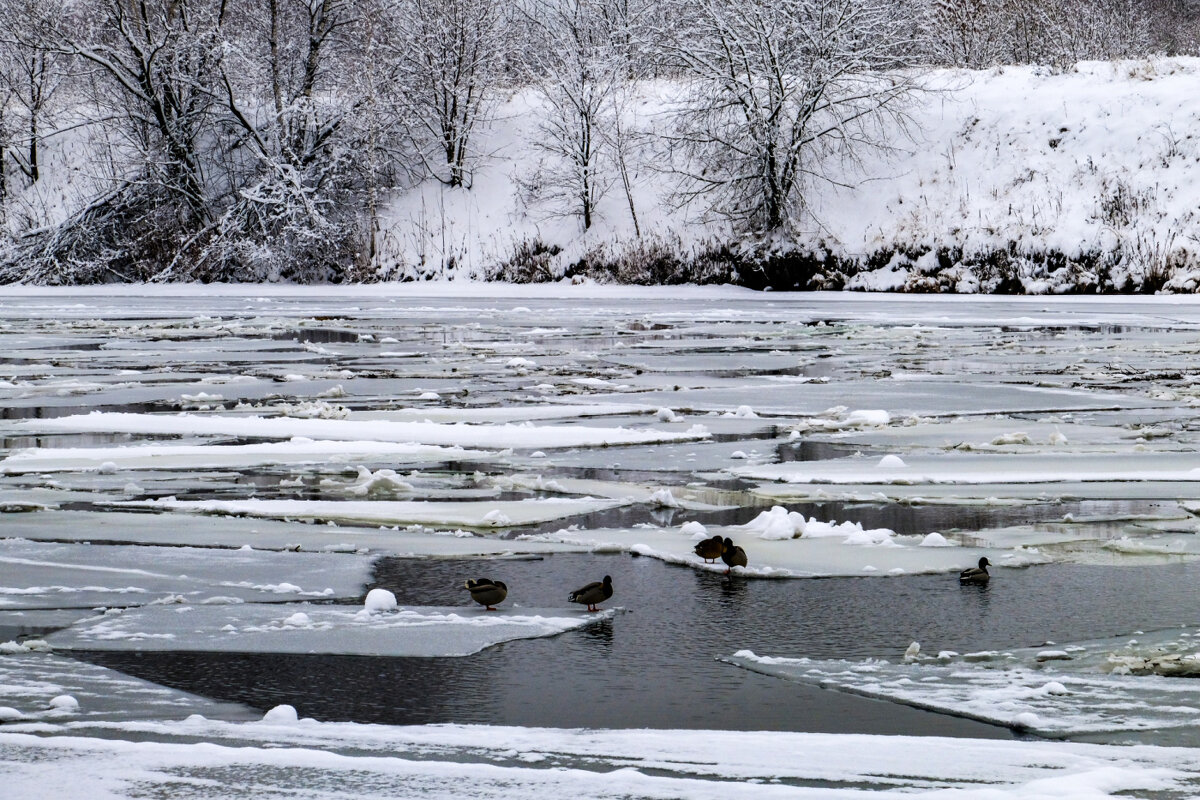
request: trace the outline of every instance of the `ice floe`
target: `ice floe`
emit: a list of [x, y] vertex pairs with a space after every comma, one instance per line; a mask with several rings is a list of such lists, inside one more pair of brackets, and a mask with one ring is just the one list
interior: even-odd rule
[[46, 637], [55, 650], [135, 650], [273, 653], [320, 653], [385, 656], [466, 656], [507, 640], [551, 636], [613, 616], [613, 609], [590, 613], [566, 609], [507, 607], [492, 613], [477, 607], [429, 607], [407, 606], [387, 608], [386, 597], [375, 595], [363, 606], [295, 604], [244, 604], [229, 606], [148, 606], [86, 620]]
[[121, 447], [75, 448], [40, 448], [15, 451], [0, 461], [0, 473], [10, 474], [96, 470], [205, 469], [284, 464], [342, 463], [367, 459], [414, 464], [435, 463], [453, 459], [483, 461], [496, 458], [494, 452], [451, 447], [386, 442], [314, 440], [303, 437], [295, 437], [283, 442], [245, 445], [189, 445], [143, 444]]
[[118, 546], [98, 547], [83, 544], [45, 543], [15, 539], [0, 539], [0, 611], [68, 605], [77, 607], [141, 605], [172, 596], [192, 602], [226, 603], [270, 599], [314, 598], [355, 594], [369, 575], [370, 558], [346, 553], [285, 553], [247, 549], [214, 551], [185, 547]]
[[446, 527], [492, 528], [534, 524], [626, 505], [629, 501], [608, 499], [551, 497], [526, 500], [498, 501], [333, 501], [311, 500], [217, 500], [195, 501], [172, 499], [114, 502], [113, 506], [216, 515], [238, 515], [267, 518], [312, 521], [333, 521], [354, 524], [393, 525], [433, 525]]
[[43, 432], [96, 432], [150, 435], [179, 434], [219, 436], [246, 436], [281, 439], [304, 438], [338, 441], [416, 443], [441, 446], [492, 449], [521, 448], [558, 448], [639, 444], [704, 439], [710, 435], [701, 425], [682, 432], [659, 431], [651, 429], [593, 428], [582, 426], [476, 425], [397, 421], [300, 419], [281, 417], [202, 416], [185, 414], [170, 416], [126, 413], [94, 412], [89, 414], [19, 422], [16, 429]]
[[6, 786], [18, 795], [67, 800], [82, 791], [116, 797], [139, 793], [178, 794], [181, 782], [244, 796], [318, 794], [330, 800], [372, 800], [385, 797], [440, 798], [459, 796], [465, 785], [475, 795], [543, 800], [566, 797], [633, 800], [764, 800], [787, 797], [854, 798], [947, 794], [966, 800], [1012, 797], [1081, 800], [1127, 796], [1157, 796], [1169, 800], [1191, 796], [1200, 782], [1200, 757], [1190, 748], [1116, 747], [1084, 744], [770, 732], [552, 729], [456, 725], [400, 727], [317, 722], [303, 717], [303, 710], [285, 706], [270, 710], [259, 723], [228, 723], [195, 716], [180, 722], [77, 726], [37, 736], [47, 728], [27, 725], [0, 732], [0, 755], [6, 763]]
[[1049, 647], [1039, 647], [969, 653], [943, 651], [934, 656], [922, 656], [919, 644], [914, 642], [898, 664], [886, 660], [844, 661], [759, 655], [751, 651], [738, 651], [725, 660], [752, 670], [795, 681], [989, 722], [1049, 737], [1085, 737], [1118, 741], [1137, 740], [1138, 734], [1154, 730], [1160, 740], [1190, 742], [1200, 729], [1200, 696], [1191, 680], [1179, 678], [1200, 676], [1200, 636], [1195, 629], [1176, 629]]

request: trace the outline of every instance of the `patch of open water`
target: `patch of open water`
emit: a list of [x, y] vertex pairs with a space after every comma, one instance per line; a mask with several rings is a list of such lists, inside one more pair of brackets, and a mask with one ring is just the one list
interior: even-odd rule
[[487, 613], [467, 605], [463, 579], [482, 576], [506, 580], [511, 590], [505, 605], [562, 606], [570, 589], [608, 573], [614, 577], [615, 595], [606, 605], [621, 609], [614, 618], [551, 638], [508, 642], [466, 658], [370, 658], [326, 655], [292, 656], [201, 653], [79, 653], [79, 657], [177, 688], [263, 708], [286, 702], [317, 719], [406, 724], [449, 722], [565, 727], [630, 727], [817, 731], [986, 737], [1011, 735], [1006, 729], [765, 677], [714, 660], [744, 648], [772, 656], [899, 660], [910, 641], [920, 641], [926, 650], [972, 651], [1065, 642], [1200, 622], [1200, 563], [1122, 568], [1058, 564], [1021, 570], [999, 569], [989, 587], [960, 587], [952, 575], [773, 581], [741, 579], [673, 567], [651, 559], [620, 556], [561, 554], [537, 560], [380, 559], [371, 585], [393, 590], [401, 604], [463, 604], [465, 613]]

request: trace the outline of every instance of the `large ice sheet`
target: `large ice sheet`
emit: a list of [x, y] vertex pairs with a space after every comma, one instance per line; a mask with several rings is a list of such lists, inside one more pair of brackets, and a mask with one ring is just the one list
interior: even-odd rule
[[329, 440], [416, 443], [454, 447], [493, 449], [515, 448], [542, 449], [593, 446], [627, 445], [703, 439], [709, 432], [699, 427], [689, 431], [675, 432], [650, 429], [594, 428], [578, 426], [489, 425], [444, 424], [435, 422], [361, 421], [346, 420], [180, 415], [167, 416], [146, 414], [94, 412], [90, 414], [20, 422], [12, 426], [18, 431], [55, 432], [103, 432], [143, 434], [195, 434], [290, 439], [294, 437]]
[[996, 542], [987, 547], [960, 547], [939, 536], [903, 536], [886, 529], [865, 529], [857, 522], [831, 523], [809, 519], [804, 536], [764, 537], [762, 526], [702, 526], [695, 522], [672, 528], [648, 525], [633, 528], [564, 530], [523, 536], [520, 540], [558, 542], [588, 547], [597, 552], [626, 552], [704, 571], [724, 572], [728, 569], [722, 561], [707, 563], [692, 551], [698, 541], [716, 535], [730, 538], [747, 552], [748, 566], [732, 568], [740, 576], [770, 578], [795, 578], [848, 576], [892, 576], [959, 571], [975, 564], [982, 553], [998, 565], [1014, 567], [1047, 562], [1049, 558], [1036, 550], [1019, 547], [1024, 541], [1008, 546]]
[[10, 536], [46, 541], [107, 542], [137, 543], [147, 545], [190, 545], [219, 548], [238, 548], [249, 546], [258, 549], [353, 552], [367, 548], [374, 553], [416, 556], [447, 557], [496, 556], [537, 553], [581, 551], [584, 547], [544, 542], [509, 540], [474, 535], [462, 530], [433, 531], [419, 526], [410, 529], [317, 525], [244, 517], [181, 515], [164, 519], [163, 515], [112, 511], [101, 512], [54, 510], [11, 516], [5, 520], [5, 533]]
[[[215, 701], [141, 680], [110, 669], [10, 642], [0, 644], [0, 724], [18, 721], [108, 721], [141, 719], [152, 720], [181, 719], [193, 714], [232, 719], [250, 719], [254, 714], [253, 710], [238, 704]], [[55, 698], [70, 697], [52, 704]]]
[[741, 477], [798, 483], [865, 484], [1041, 484], [1067, 481], [1092, 482], [1200, 482], [1200, 457], [1194, 453], [1152, 453], [1124, 452], [1117, 458], [1102, 459], [1090, 454], [965, 454], [869, 456], [729, 468], [729, 473]]
[[371, 612], [362, 606], [295, 604], [247, 604], [230, 606], [149, 606], [86, 620], [46, 637], [55, 649], [249, 652], [258, 653], [323, 653], [386, 656], [466, 656], [505, 641], [554, 635], [613, 616], [612, 609], [590, 614], [584, 610], [506, 607], [491, 613], [476, 605], [457, 607], [401, 607], [392, 611]]
[[1154, 730], [1159, 740], [1191, 742], [1200, 729], [1200, 694], [1189, 677], [1200, 675], [1200, 637], [1193, 628], [1146, 632], [1110, 639], [973, 653], [940, 652], [933, 656], [918, 654], [898, 664], [883, 659], [858, 662], [765, 656], [742, 650], [726, 658], [729, 662], [764, 674], [998, 724], [1048, 737], [1082, 737], [1117, 741], [1137, 738], [1137, 733]]
[[1060, 412], [1090, 409], [1135, 408], [1152, 406], [1150, 401], [1127, 396], [1112, 396], [1077, 390], [1020, 386], [981, 382], [965, 392], [962, 384], [946, 380], [928, 379], [916, 381], [894, 380], [849, 380], [826, 384], [813, 382], [799, 384], [770, 381], [743, 382], [734, 388], [700, 388], [666, 392], [620, 393], [591, 396], [592, 401], [626, 404], [633, 401], [703, 410], [732, 411], [743, 405], [752, 407], [759, 413], [780, 416], [818, 415], [826, 409], [844, 404], [847, 398], [853, 398], [859, 408], [884, 409], [894, 416], [935, 416], [964, 413], [1031, 412]]
[[175, 601], [227, 603], [260, 600], [282, 600], [309, 597], [356, 596], [370, 575], [371, 558], [348, 553], [298, 553], [243, 549], [210, 550], [187, 547], [113, 546], [35, 542], [19, 539], [0, 539], [0, 610], [26, 608], [116, 606], [140, 605], [169, 598]]
[[68, 800], [85, 791], [91, 796], [177, 795], [185, 789], [241, 797], [304, 796], [329, 800], [461, 797], [467, 786], [471, 795], [536, 800], [570, 797], [630, 800], [773, 800], [777, 798], [852, 800], [883, 797], [950, 796], [964, 800], [993, 800], [1006, 797], [1088, 800], [1135, 795], [1173, 800], [1190, 796], [1200, 787], [1200, 754], [1189, 748], [1108, 747], [1082, 744], [764, 732], [536, 729], [477, 726], [384, 727], [299, 720], [281, 708], [259, 723], [221, 723], [195, 718], [178, 723], [56, 728], [25, 726], [0, 733], [0, 757], [6, 764], [6, 786], [18, 795]]
[[497, 457], [494, 452], [451, 447], [368, 441], [348, 442], [294, 438], [285, 442], [248, 445], [196, 445], [144, 444], [119, 447], [75, 448], [33, 448], [14, 452], [0, 462], [0, 472], [9, 474], [98, 470], [209, 469], [286, 464], [346, 464], [361, 460], [386, 461], [403, 464], [421, 464], [457, 460], [485, 461]]
[[207, 514], [248, 516], [279, 519], [335, 521], [341, 523], [387, 525], [428, 525], [444, 527], [497, 528], [545, 522], [581, 514], [591, 513], [628, 504], [628, 500], [553, 497], [526, 500], [504, 501], [357, 501], [286, 500], [186, 501], [172, 499], [116, 502], [112, 505]]

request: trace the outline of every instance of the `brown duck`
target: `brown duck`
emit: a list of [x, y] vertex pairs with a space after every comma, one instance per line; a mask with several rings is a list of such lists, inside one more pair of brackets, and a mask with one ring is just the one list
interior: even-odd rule
[[959, 584], [987, 584], [991, 578], [986, 568], [990, 563], [986, 557], [981, 557], [978, 562], [978, 566], [966, 569], [959, 574]]
[[504, 600], [507, 595], [507, 585], [501, 581], [482, 578], [478, 579], [468, 579], [465, 583], [465, 587], [470, 591], [472, 599], [478, 603], [485, 606], [486, 610], [491, 611], [497, 610], [494, 606]]
[[613, 594], [612, 578], [606, 575], [601, 582], [592, 582], [570, 593], [568, 598], [569, 602], [587, 605], [590, 612], [598, 611], [596, 605], [610, 598]]
[[704, 540], [696, 544], [693, 552], [707, 563], [714, 563], [716, 559], [722, 557], [725, 547], [725, 543], [719, 535], [714, 535], [713, 537]]
[[721, 559], [727, 566], [726, 574], [729, 574], [734, 566], [746, 567], [748, 564], [748, 559], [745, 550], [740, 546], [735, 545], [730, 538], [726, 537], [723, 541], [723, 551], [721, 554]]

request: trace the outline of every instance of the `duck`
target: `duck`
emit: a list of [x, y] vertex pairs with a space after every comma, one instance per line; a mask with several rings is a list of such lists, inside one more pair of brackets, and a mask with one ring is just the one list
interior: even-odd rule
[[694, 546], [694, 553], [703, 559], [707, 563], [714, 563], [717, 558], [722, 557], [724, 552], [725, 544], [719, 534], [712, 537], [701, 541]]
[[606, 574], [602, 581], [590, 583], [570, 593], [568, 597], [569, 602], [587, 605], [590, 612], [598, 611], [596, 605], [612, 597], [613, 593], [612, 578]]
[[966, 569], [961, 572], [959, 576], [959, 580], [960, 584], [986, 584], [991, 579], [986, 567], [991, 563], [986, 557], [981, 557], [978, 562], [978, 566]]
[[730, 538], [726, 537], [723, 541], [723, 551], [721, 554], [721, 559], [728, 567], [725, 574], [730, 574], [731, 570], [734, 566], [746, 567], [748, 564], [748, 559], [745, 550], [740, 546], [735, 545]]
[[470, 591], [472, 599], [479, 604], [484, 605], [487, 611], [496, 611], [495, 605], [503, 601], [507, 595], [507, 587], [504, 582], [485, 578], [469, 579], [465, 582], [465, 587]]

